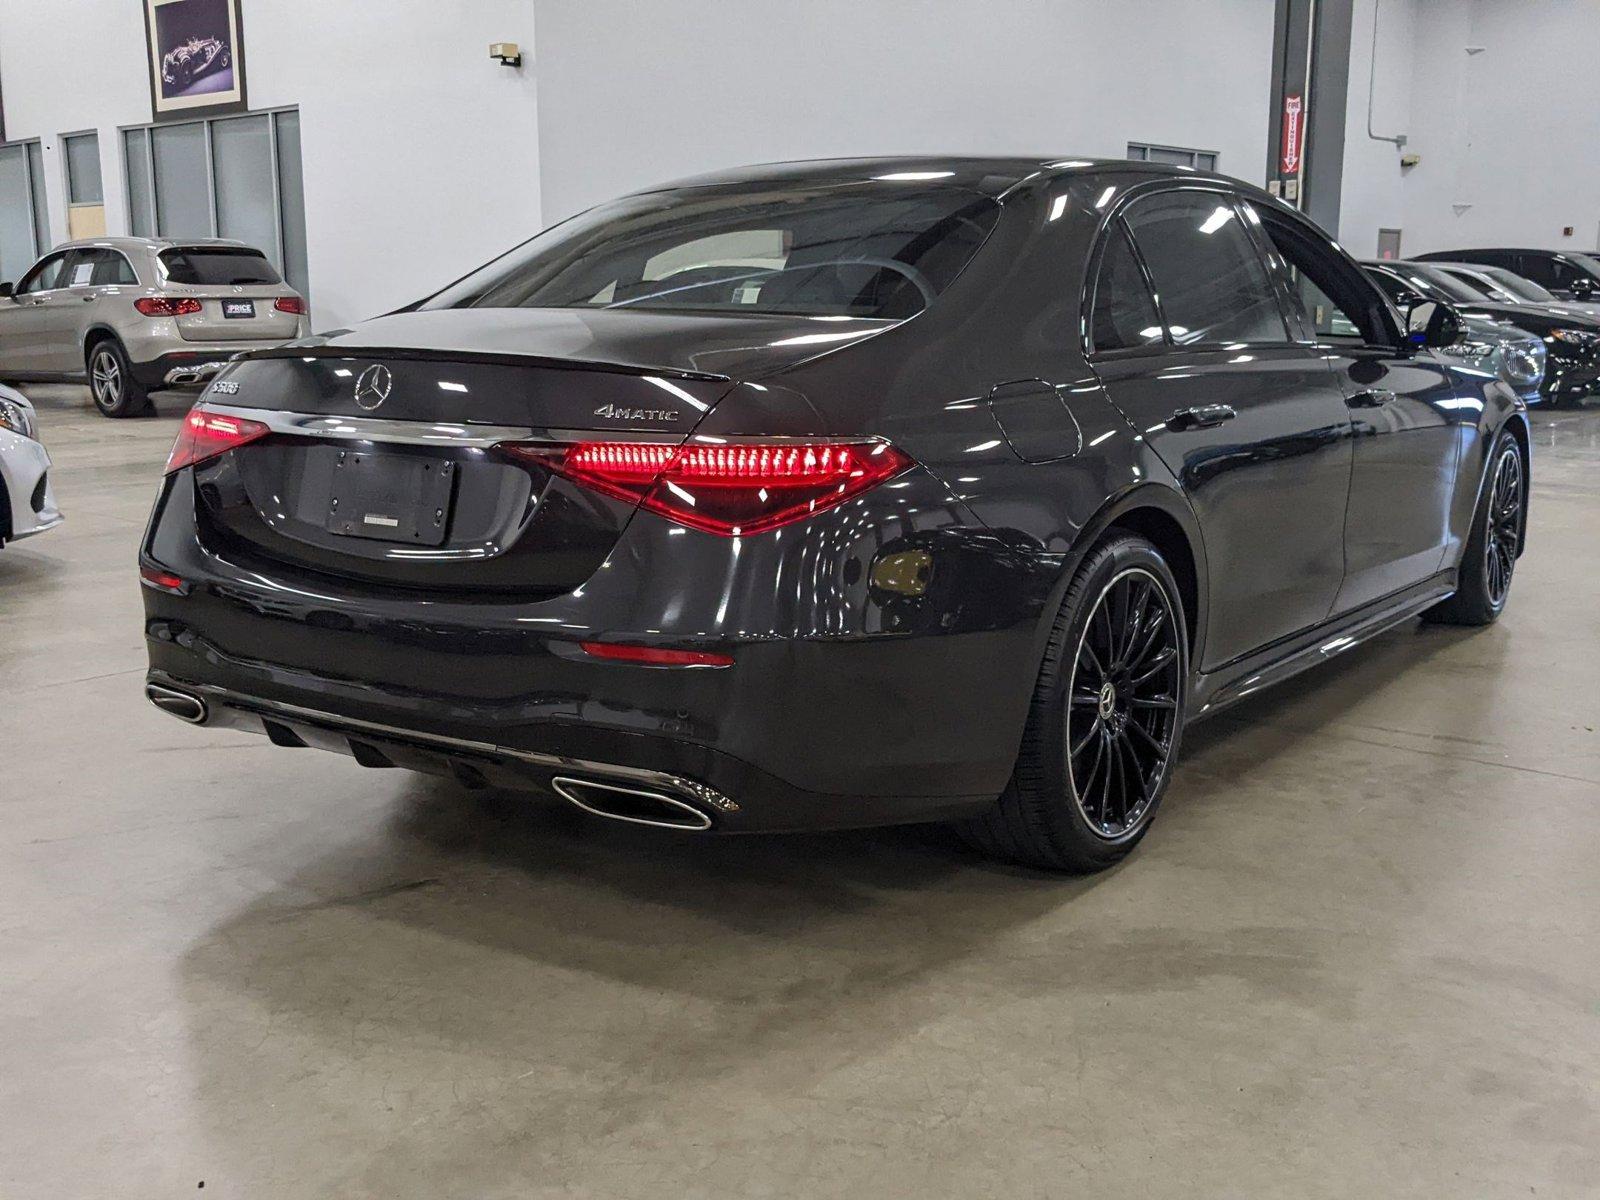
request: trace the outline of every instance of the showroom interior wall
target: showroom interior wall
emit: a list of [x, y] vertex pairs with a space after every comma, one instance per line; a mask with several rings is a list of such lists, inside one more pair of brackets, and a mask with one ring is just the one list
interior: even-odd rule
[[[386, 0], [379, 6], [354, 0], [243, 0], [242, 20], [250, 108], [299, 107], [307, 241], [314, 325], [320, 329], [348, 324], [417, 298], [533, 233], [540, 225], [537, 99], [532, 64], [534, 13], [532, 0]], [[41, 139], [52, 241], [67, 237], [67, 201], [60, 135], [98, 130], [107, 230], [128, 232], [128, 200], [120, 128], [150, 122], [150, 99], [142, 6], [134, 0], [0, 0], [0, 67], [8, 138]], [[486, 48], [496, 41], [518, 41], [530, 66], [517, 70], [490, 61]]]
[[809, 2], [690, 0], [644, 5], [618, 0], [541, 0], [539, 7], [539, 108], [544, 211], [552, 221], [619, 192], [705, 170], [754, 161], [856, 154], [957, 152], [1125, 156], [1129, 141], [1220, 151], [1220, 170], [1261, 183], [1270, 95], [1274, 0], [1211, 0], [1199, 5], [1165, 0], [997, 0], [978, 6], [959, 0], [813, 0]]
[[1585, 57], [1600, 44], [1600, 5], [1590, 0], [1381, 0], [1375, 116], [1378, 133], [1407, 133], [1406, 152], [1420, 155], [1419, 165], [1402, 170], [1396, 148], [1366, 138], [1366, 87], [1374, 0], [1356, 0], [1340, 238], [1357, 254], [1374, 254], [1378, 227], [1402, 227], [1404, 255], [1471, 245], [1519, 244], [1585, 250], [1600, 249], [1600, 158], [1589, 149], [1600, 143], [1600, 112], [1587, 81]]

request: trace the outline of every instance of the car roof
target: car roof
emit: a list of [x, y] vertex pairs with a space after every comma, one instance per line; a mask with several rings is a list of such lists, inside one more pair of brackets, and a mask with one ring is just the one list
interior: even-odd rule
[[1264, 195], [1259, 188], [1230, 177], [1186, 167], [1126, 159], [1065, 155], [1057, 156], [896, 156], [802, 160], [748, 165], [687, 177], [641, 189], [636, 195], [689, 188], [770, 184], [812, 187], [875, 181], [919, 181], [976, 191], [998, 198], [1031, 179], [1069, 174], [1132, 173], [1160, 177], [1209, 179]]
[[135, 250], [158, 251], [174, 247], [211, 246], [256, 249], [244, 242], [234, 239], [208, 238], [160, 238], [106, 236], [71, 240], [53, 247], [52, 252], [72, 249], [95, 248], [111, 248], [124, 251]]

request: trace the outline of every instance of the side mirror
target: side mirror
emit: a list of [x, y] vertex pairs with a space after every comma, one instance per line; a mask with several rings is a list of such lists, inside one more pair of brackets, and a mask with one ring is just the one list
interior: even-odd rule
[[1575, 299], [1586, 301], [1592, 298], [1600, 288], [1593, 279], [1580, 275], [1572, 280], [1568, 289]]
[[8, 281], [0, 281], [0, 298], [7, 298], [12, 296], [14, 292], [14, 286], [12, 282]]
[[1465, 330], [1464, 320], [1454, 307], [1446, 303], [1431, 301], [1424, 301], [1413, 306], [1407, 314], [1407, 340], [1411, 345], [1432, 348], [1443, 348], [1453, 344], [1461, 339]]

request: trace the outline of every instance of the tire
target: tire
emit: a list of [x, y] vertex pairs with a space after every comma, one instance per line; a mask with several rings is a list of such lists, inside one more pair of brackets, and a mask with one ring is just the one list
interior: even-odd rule
[[146, 389], [134, 378], [129, 361], [120, 344], [112, 338], [93, 344], [87, 355], [87, 370], [90, 389], [96, 408], [106, 417], [119, 418], [142, 414], [153, 408]]
[[1118, 533], [1096, 548], [1077, 569], [1052, 627], [1012, 779], [992, 810], [956, 828], [970, 843], [986, 853], [1034, 867], [1079, 874], [1101, 871], [1124, 858], [1145, 835], [1167, 786], [1179, 751], [1188, 678], [1188, 640], [1180, 593], [1168, 564], [1153, 544], [1138, 536]]
[[1459, 568], [1456, 594], [1429, 610], [1424, 619], [1434, 623], [1482, 627], [1495, 621], [1505, 607], [1524, 533], [1527, 486], [1526, 473], [1516, 436], [1507, 431], [1499, 434], [1490, 457], [1488, 472]]

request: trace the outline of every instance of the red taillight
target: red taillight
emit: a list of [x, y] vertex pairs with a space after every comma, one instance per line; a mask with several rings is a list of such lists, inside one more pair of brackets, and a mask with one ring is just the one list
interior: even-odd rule
[[644, 665], [684, 667], [694, 666], [717, 667], [731, 666], [735, 660], [731, 655], [723, 653], [674, 649], [625, 644], [585, 641], [579, 644], [588, 655], [598, 658]]
[[769, 440], [761, 441], [696, 442], [680, 446], [656, 443], [584, 442], [559, 450], [531, 445], [504, 444], [507, 452], [545, 463], [564, 476], [600, 492], [628, 500], [679, 523], [724, 536], [755, 534], [798, 521], [844, 502], [908, 468], [912, 460], [886, 443], [877, 441], [837, 442]]
[[185, 418], [166, 465], [166, 474], [200, 463], [267, 435], [270, 431], [267, 426], [259, 422], [211, 411], [202, 404], [195, 406]]
[[156, 296], [139, 298], [134, 301], [134, 308], [143, 315], [150, 317], [180, 316], [202, 312], [202, 305], [200, 301], [192, 298], [173, 298]]
[[282, 312], [295, 315], [303, 315], [308, 311], [304, 300], [297, 296], [278, 297], [274, 303], [274, 308]]
[[154, 588], [176, 594], [185, 594], [187, 587], [185, 581], [180, 577], [172, 573], [141, 565], [139, 572], [142, 583]]

